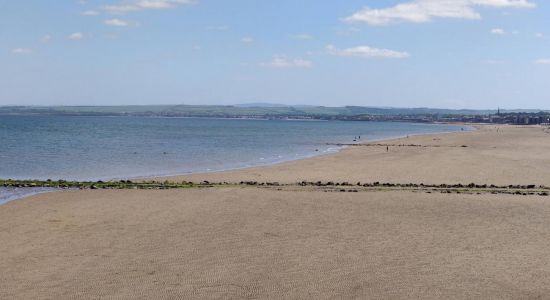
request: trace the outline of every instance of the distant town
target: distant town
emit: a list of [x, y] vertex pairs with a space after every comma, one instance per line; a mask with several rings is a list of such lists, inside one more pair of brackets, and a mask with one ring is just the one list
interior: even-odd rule
[[354, 106], [336, 107], [310, 106], [293, 106], [258, 104], [224, 106], [214, 105], [169, 105], [147, 106], [6, 106], [0, 107], [0, 116], [114, 116], [137, 117], [169, 117], [214, 118], [262, 119], [281, 120], [321, 120], [407, 122], [428, 123], [485, 123], [525, 125], [550, 124], [550, 111], [530, 110], [462, 110], [419, 108], [387, 108]]
[[501, 124], [524, 125], [550, 125], [550, 112], [535, 112], [537, 113], [515, 112], [500, 113], [485, 115], [476, 115], [448, 114], [438, 114], [406, 115], [366, 115], [338, 118], [341, 119], [353, 121], [403, 121], [410, 122], [433, 123], [439, 122], [442, 123], [454, 123], [458, 122], [463, 123], [478, 123]]

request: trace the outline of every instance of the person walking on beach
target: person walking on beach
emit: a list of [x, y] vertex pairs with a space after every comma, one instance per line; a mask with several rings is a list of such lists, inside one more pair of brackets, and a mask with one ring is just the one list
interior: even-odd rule
[[389, 152], [389, 146], [386, 146], [387, 150], [386, 148], [387, 152]]

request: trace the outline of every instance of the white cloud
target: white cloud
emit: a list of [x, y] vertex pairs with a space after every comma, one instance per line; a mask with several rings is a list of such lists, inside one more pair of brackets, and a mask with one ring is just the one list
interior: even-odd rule
[[130, 23], [126, 21], [115, 18], [116, 19], [112, 19], [106, 20], [105, 19], [104, 24], [112, 26], [125, 27], [130, 25]]
[[40, 40], [41, 42], [46, 43], [50, 41], [51, 41], [52, 37], [51, 35], [47, 34], [48, 35], [44, 35]]
[[241, 37], [241, 42], [246, 43], [252, 43], [256, 40], [252, 37], [243, 37], [242, 39]]
[[87, 10], [83, 12], [82, 11], [82, 15], [87, 16], [95, 16], [99, 15], [99, 12], [94, 10]]
[[115, 5], [109, 5], [103, 6], [103, 10], [109, 13], [114, 14], [124, 14], [130, 12], [151, 9], [168, 9], [175, 8], [180, 6], [187, 5], [195, 3], [195, 0], [135, 0], [131, 1], [127, 1], [123, 3]]
[[481, 14], [475, 9], [479, 7], [502, 8], [534, 8], [536, 5], [528, 0], [412, 0], [414, 1], [404, 2], [388, 8], [374, 9], [367, 7], [344, 19], [344, 21], [351, 22], [365, 22], [371, 25], [385, 25], [404, 22], [421, 23], [429, 22], [436, 18], [446, 18], [465, 19], [472, 20], [481, 19]]
[[68, 36], [68, 39], [73, 40], [80, 40], [84, 38], [84, 34], [80, 32], [76, 32], [71, 34]]
[[410, 53], [397, 51], [386, 49], [373, 48], [368, 46], [361, 46], [343, 49], [337, 49], [332, 45], [328, 45], [327, 50], [330, 54], [338, 56], [349, 57], [375, 58], [387, 58], [402, 59], [410, 57]]
[[296, 34], [290, 35], [290, 38], [297, 40], [312, 40], [313, 38], [314, 37], [308, 34], [303, 34], [303, 33], [301, 34]]
[[535, 33], [535, 37], [540, 38], [544, 38], [545, 37], [544, 34], [539, 32], [540, 33]]
[[13, 48], [11, 52], [14, 54], [30, 54], [34, 51], [32, 49], [26, 48], [15, 48], [14, 50]]
[[486, 63], [492, 65], [497, 65], [502, 64], [505, 62], [501, 60], [495, 60], [489, 59], [491, 60], [487, 60]]
[[535, 61], [537, 64], [541, 64], [550, 65], [550, 58], [542, 58], [544, 59], [539, 59]]
[[502, 35], [506, 34], [506, 31], [504, 29], [498, 28], [494, 28], [496, 29], [492, 29], [491, 32], [493, 34], [498, 35]]
[[195, 1], [189, 0], [142, 0], [137, 2], [137, 6], [142, 8], [145, 9], [161, 9], [172, 8], [176, 7], [180, 5], [190, 4], [194, 2]]
[[265, 63], [261, 63], [260, 65], [264, 67], [279, 68], [309, 68], [313, 67], [313, 63], [311, 61], [302, 59], [303, 58], [289, 58], [285, 56], [275, 56], [272, 60], [272, 61]]
[[134, 11], [140, 10], [137, 6], [133, 5], [105, 5], [107, 6], [103, 6], [103, 11], [104, 9], [107, 13], [114, 14], [123, 14]]
[[491, 7], [504, 8], [533, 8], [537, 5], [529, 0], [471, 0], [467, 2], [469, 2], [475, 5]]

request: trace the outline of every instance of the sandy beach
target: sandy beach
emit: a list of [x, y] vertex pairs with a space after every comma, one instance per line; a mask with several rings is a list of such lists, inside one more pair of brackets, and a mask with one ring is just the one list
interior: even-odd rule
[[[539, 127], [497, 126], [478, 125], [478, 131], [418, 136], [374, 143], [383, 146], [361, 147], [350, 147], [336, 154], [315, 158], [279, 164], [267, 167], [252, 168], [236, 171], [171, 177], [165, 178], [174, 181], [185, 180], [199, 182], [203, 180], [214, 182], [237, 182], [247, 180], [292, 183], [303, 181], [376, 182], [440, 184], [445, 183], [513, 184], [550, 184], [550, 148], [549, 135]], [[412, 145], [424, 147], [409, 147], [400, 145]], [[389, 153], [385, 146], [389, 144]]]
[[[48, 193], [0, 205], [0, 299], [254, 299], [415, 298], [492, 299], [547, 298], [550, 293], [550, 265], [546, 262], [550, 252], [550, 197], [536, 195], [450, 194], [403, 191], [380, 191], [338, 192], [295, 186], [291, 188], [240, 186], [170, 190], [91, 190]], [[550, 135], [539, 126], [478, 126], [478, 131], [412, 137], [347, 148], [336, 154], [264, 167], [216, 173], [164, 178], [160, 180], [227, 182], [249, 181], [291, 183], [303, 181], [370, 182], [445, 184], [550, 185]]]

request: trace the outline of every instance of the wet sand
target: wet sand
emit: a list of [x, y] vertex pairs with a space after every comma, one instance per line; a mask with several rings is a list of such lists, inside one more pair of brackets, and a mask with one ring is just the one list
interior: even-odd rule
[[[398, 191], [343, 193], [296, 187], [281, 190], [277, 187], [218, 187], [214, 188], [173, 190], [97, 190], [50, 193], [11, 202], [0, 207], [0, 299], [71, 299], [75, 298], [124, 299], [178, 298], [187, 299], [298, 298], [460, 298], [495, 299], [544, 298], [550, 294], [550, 197], [479, 194], [447, 194]], [[222, 181], [262, 180], [294, 183], [301, 180], [449, 183], [550, 184], [550, 136], [539, 127], [500, 127], [498, 133], [493, 125], [474, 132], [417, 137], [383, 143], [392, 144], [418, 144], [430, 147], [391, 147], [389, 152], [382, 146], [349, 148], [337, 154], [262, 168], [173, 178], [171, 180]]]

